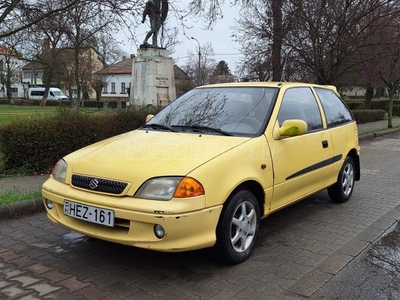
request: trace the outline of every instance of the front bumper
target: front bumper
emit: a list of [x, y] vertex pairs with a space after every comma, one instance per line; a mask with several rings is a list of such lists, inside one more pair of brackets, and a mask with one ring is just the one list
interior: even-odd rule
[[[176, 210], [165, 210], [166, 206], [170, 201], [172, 207], [182, 207], [182, 205], [173, 205], [172, 200], [167, 202], [159, 203], [159, 201], [143, 200], [127, 197], [122, 198], [105, 195], [101, 195], [79, 190], [58, 182], [51, 178], [43, 185], [42, 195], [49, 219], [55, 223], [60, 224], [73, 230], [92, 237], [116, 243], [166, 252], [180, 252], [204, 248], [213, 246], [216, 240], [216, 228], [223, 205], [207, 208], [195, 209], [190, 211]], [[77, 219], [64, 215], [63, 210], [63, 204], [65, 199], [85, 204], [115, 211], [115, 227], [109, 227]], [[161, 225], [165, 231], [164, 237], [160, 239], [155, 236], [154, 229], [155, 224]], [[143, 201], [145, 209], [141, 211], [133, 207], [129, 208], [125, 203]], [[205, 203], [204, 199], [184, 199], [184, 201], [193, 201], [194, 206], [199, 206], [199, 203]], [[51, 200], [55, 206], [50, 210], [46, 205], [46, 199]], [[156, 204], [162, 204], [164, 208], [150, 211], [149, 206], [160, 207]], [[187, 203], [183, 207], [187, 209]]]

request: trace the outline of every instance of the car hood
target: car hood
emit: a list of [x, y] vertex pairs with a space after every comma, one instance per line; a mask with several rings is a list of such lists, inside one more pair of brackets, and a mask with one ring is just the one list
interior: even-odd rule
[[105, 178], [117, 179], [130, 182], [134, 180], [144, 181], [152, 177], [176, 175], [181, 176], [187, 175], [191, 171], [217, 156], [251, 139], [247, 137], [236, 137], [216, 135], [210, 135], [138, 130], [108, 139], [84, 148], [69, 155], [66, 159], [72, 173]]

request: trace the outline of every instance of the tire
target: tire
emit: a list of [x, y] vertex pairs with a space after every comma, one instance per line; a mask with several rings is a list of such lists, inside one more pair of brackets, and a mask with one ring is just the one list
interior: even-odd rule
[[217, 240], [216, 247], [222, 260], [229, 264], [237, 264], [246, 260], [251, 254], [255, 247], [260, 223], [260, 209], [256, 198], [253, 193], [247, 190], [240, 190], [229, 198], [222, 212], [217, 229]]
[[328, 194], [330, 198], [333, 202], [341, 203], [346, 202], [350, 199], [354, 189], [355, 177], [355, 165], [353, 160], [349, 155], [345, 160], [343, 165], [339, 173], [337, 182], [335, 184], [328, 188]]

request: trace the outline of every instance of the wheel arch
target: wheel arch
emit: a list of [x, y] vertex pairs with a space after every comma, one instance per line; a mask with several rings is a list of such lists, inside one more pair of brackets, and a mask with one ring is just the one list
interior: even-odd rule
[[360, 158], [356, 149], [352, 149], [348, 154], [347, 156], [349, 156], [353, 159], [355, 166], [355, 172], [356, 170], [355, 179], [357, 181], [359, 181], [361, 176]]
[[240, 183], [233, 191], [232, 191], [227, 199], [224, 203], [224, 207], [228, 202], [230, 197], [239, 191], [245, 189], [253, 193], [256, 198], [259, 205], [260, 212], [260, 216], [264, 216], [264, 211], [265, 195], [264, 190], [260, 183], [256, 181], [252, 180], [251, 180]]

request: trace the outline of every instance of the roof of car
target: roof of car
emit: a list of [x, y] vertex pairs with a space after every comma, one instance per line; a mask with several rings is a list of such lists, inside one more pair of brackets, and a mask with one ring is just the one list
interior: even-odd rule
[[300, 86], [309, 86], [326, 88], [332, 90], [334, 93], [338, 94], [336, 87], [333, 85], [321, 85], [312, 83], [296, 82], [235, 82], [233, 83], [228, 83], [212, 84], [198, 87], [198, 88], [221, 87], [273, 87], [280, 88], [284, 86], [286, 87], [295, 86], [299, 87]]

